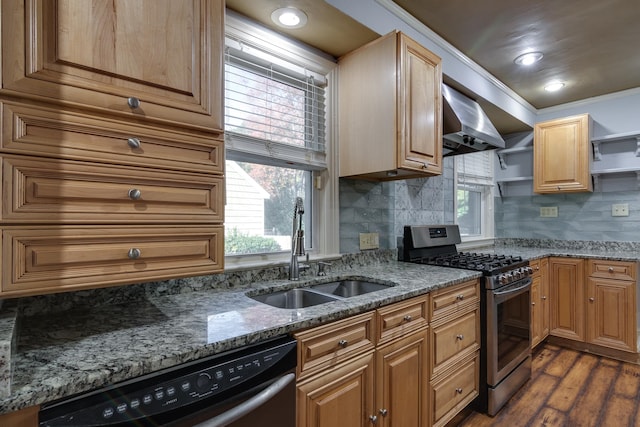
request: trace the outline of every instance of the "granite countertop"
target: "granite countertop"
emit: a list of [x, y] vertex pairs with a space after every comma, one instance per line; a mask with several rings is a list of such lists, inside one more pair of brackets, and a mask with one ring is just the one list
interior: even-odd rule
[[[86, 304], [56, 313], [18, 317], [17, 351], [13, 356], [13, 378], [10, 396], [0, 400], [0, 414], [76, 394], [270, 338], [353, 315], [437, 289], [479, 277], [480, 273], [473, 271], [391, 261], [342, 269], [321, 277], [304, 278], [297, 282], [282, 280], [256, 281], [241, 289], [211, 289], [164, 295], [150, 294], [141, 299], [109, 304]], [[302, 309], [279, 309], [255, 301], [247, 295], [351, 278], [363, 279], [395, 285], [389, 288], [372, 293]], [[630, 261], [640, 261], [640, 250], [611, 250], [611, 246], [576, 249], [570, 247], [546, 248], [509, 245], [477, 249], [472, 252], [492, 252], [498, 254], [520, 255], [524, 258], [535, 259], [550, 256], [563, 256]]]
[[[126, 303], [79, 308], [54, 314], [29, 316], [19, 319], [18, 349], [14, 357], [13, 385], [10, 396], [0, 401], [0, 414], [90, 390], [230, 349], [359, 313], [447, 286], [479, 277], [479, 273], [465, 270], [391, 262], [306, 279], [296, 282], [285, 280], [254, 283], [248, 289], [216, 291], [200, 291], [174, 295], [150, 296], [145, 299]], [[302, 309], [279, 309], [257, 302], [246, 295], [348, 278], [365, 279], [395, 285], [381, 291]]]

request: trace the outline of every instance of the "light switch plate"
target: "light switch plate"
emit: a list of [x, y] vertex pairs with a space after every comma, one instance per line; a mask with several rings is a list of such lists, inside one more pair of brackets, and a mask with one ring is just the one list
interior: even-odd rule
[[629, 207], [628, 203], [623, 203], [625, 204], [613, 204], [612, 207], [612, 211], [611, 215], [615, 217], [624, 217], [629, 216]]
[[558, 209], [557, 205], [552, 207], [540, 207], [540, 217], [558, 217]]
[[379, 233], [359, 233], [360, 245], [360, 250], [376, 249], [379, 248]]

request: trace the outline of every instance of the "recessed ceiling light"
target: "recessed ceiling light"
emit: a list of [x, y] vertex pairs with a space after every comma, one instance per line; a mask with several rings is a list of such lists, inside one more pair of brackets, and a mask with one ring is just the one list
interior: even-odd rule
[[296, 8], [290, 7], [286, 7], [284, 8], [279, 8], [272, 12], [271, 17], [274, 23], [281, 27], [291, 29], [300, 28], [307, 24], [307, 15], [302, 11]]
[[540, 52], [527, 52], [515, 58], [514, 62], [519, 65], [524, 65], [526, 66], [531, 65], [541, 60], [543, 56], [544, 55]]
[[549, 92], [554, 92], [562, 89], [565, 85], [566, 84], [560, 81], [553, 81], [548, 83], [548, 84], [544, 86], [544, 89]]

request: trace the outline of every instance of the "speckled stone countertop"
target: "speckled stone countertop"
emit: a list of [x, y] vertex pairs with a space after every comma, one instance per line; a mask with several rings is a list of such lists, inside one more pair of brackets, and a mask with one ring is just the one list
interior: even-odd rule
[[[281, 280], [254, 283], [250, 287], [234, 290], [206, 290], [170, 295], [149, 296], [136, 301], [80, 307], [47, 315], [33, 315], [20, 319], [17, 353], [14, 358], [12, 394], [0, 402], [0, 414], [61, 398], [265, 339], [352, 315], [394, 302], [478, 277], [480, 273], [464, 270], [416, 265], [397, 261], [337, 272], [296, 282]], [[297, 310], [275, 308], [255, 301], [246, 295], [346, 278], [358, 278], [396, 285], [377, 292]]]
[[[479, 277], [479, 272], [398, 262], [388, 256], [369, 265], [346, 256], [336, 261], [326, 277], [314, 277], [315, 272], [297, 282], [278, 279], [285, 276], [282, 268], [256, 272], [231, 273], [162, 282], [30, 298], [19, 319], [17, 351], [12, 357], [13, 371], [11, 394], [0, 400], [0, 414], [87, 391], [258, 341], [353, 315], [437, 289]], [[348, 299], [297, 310], [279, 309], [254, 301], [250, 295], [349, 278], [365, 279], [395, 285], [387, 289]], [[640, 261], [640, 245], [592, 244], [554, 244], [544, 247], [533, 242], [518, 239], [471, 251], [515, 255], [530, 259], [557, 256], [633, 261]]]

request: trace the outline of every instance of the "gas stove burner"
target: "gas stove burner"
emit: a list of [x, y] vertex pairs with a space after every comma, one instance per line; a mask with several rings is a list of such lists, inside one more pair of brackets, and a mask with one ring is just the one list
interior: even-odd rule
[[487, 273], [491, 273], [507, 267], [517, 265], [526, 262], [519, 256], [498, 255], [485, 253], [469, 253], [461, 252], [459, 253], [440, 255], [430, 258], [423, 259], [417, 262], [428, 264], [482, 271]]

